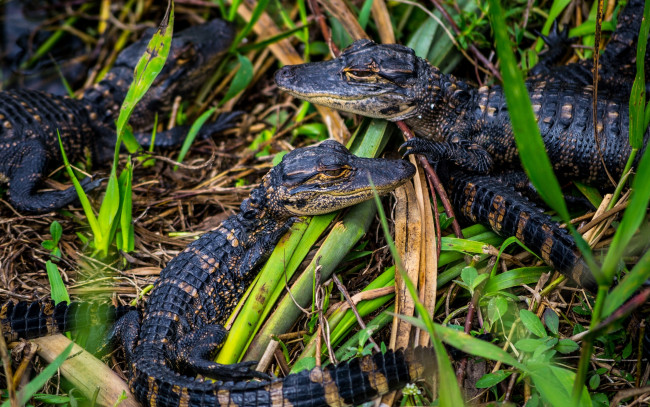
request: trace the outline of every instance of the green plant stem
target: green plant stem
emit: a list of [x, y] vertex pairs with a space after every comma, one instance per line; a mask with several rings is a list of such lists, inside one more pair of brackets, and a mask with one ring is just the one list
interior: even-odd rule
[[[593, 349], [593, 339], [587, 337], [582, 344], [581, 353], [572, 392], [572, 406], [579, 406], [583, 388], [586, 382], [587, 373], [589, 369], [589, 364]], [[608, 287], [599, 286], [590, 324], [590, 329], [594, 329], [600, 322], [601, 318], [601, 314], [604, 307], [606, 296], [607, 298]]]
[[638, 152], [638, 149], [634, 148], [631, 151], [631, 152], [622, 174], [623, 174], [618, 183], [606, 210], [609, 210], [613, 208], [617, 202], [622, 190], [626, 183], [629, 177], [631, 168], [634, 162], [634, 160]]

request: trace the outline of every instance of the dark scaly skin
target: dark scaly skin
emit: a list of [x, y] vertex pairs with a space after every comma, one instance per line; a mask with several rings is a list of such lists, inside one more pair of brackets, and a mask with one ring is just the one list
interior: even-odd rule
[[[419, 137], [406, 143], [410, 153], [424, 153], [432, 163], [445, 162], [451, 167], [473, 173], [501, 175], [504, 171], [521, 170], [504, 94], [501, 86], [475, 88], [451, 75], [444, 74], [423, 59], [416, 57], [411, 49], [396, 44], [378, 45], [366, 39], [355, 42], [334, 60], [285, 67], [276, 73], [276, 82], [280, 88], [299, 98], [341, 110], [391, 121], [404, 120]], [[575, 180], [602, 186], [609, 182], [593, 137], [592, 100], [591, 89], [553, 81], [530, 80], [526, 83], [543, 140], [557, 176], [563, 180]], [[549, 263], [586, 288], [595, 289], [593, 277], [575, 251], [575, 242], [548, 219], [535, 218], [528, 227], [540, 229], [535, 233], [524, 234], [523, 243]], [[628, 141], [628, 106], [625, 100], [599, 98], [597, 108], [600, 151], [608, 170], [615, 178], [620, 177], [631, 150]], [[506, 206], [504, 217], [514, 222], [497, 228], [482, 212], [466, 217], [488, 225], [501, 235], [517, 235], [514, 218], [529, 222], [522, 213], [535, 213], [539, 210], [532, 204], [519, 198], [511, 188], [491, 191], [516, 206]], [[551, 247], [559, 253], [573, 253], [565, 265], [547, 251], [549, 246], [543, 236], [555, 241]], [[482, 204], [487, 204], [490, 188], [497, 188], [498, 183], [482, 183], [486, 187], [477, 195]], [[462, 189], [457, 195], [456, 204], [475, 198]]]
[[[282, 162], [268, 173], [261, 183], [241, 205], [241, 212], [225, 220], [217, 229], [202, 236], [171, 261], [162, 272], [147, 303], [142, 319], [136, 311], [129, 312], [117, 322], [112, 335], [123, 344], [129, 368], [129, 385], [135, 397], [145, 406], [207, 406], [228, 405], [251, 406], [317, 406], [358, 404], [423, 377], [425, 361], [433, 360], [430, 350], [401, 351], [367, 357], [333, 368], [316, 369], [289, 376], [283, 380], [268, 380], [265, 375], [250, 370], [252, 364], [219, 365], [209, 358], [228, 334], [222, 325], [256, 274], [261, 264], [280, 238], [300, 216], [326, 213], [369, 199], [372, 195], [368, 177], [372, 179], [379, 193], [386, 193], [412, 177], [416, 169], [405, 160], [364, 159], [356, 157], [335, 141], [327, 141], [317, 146], [295, 150], [284, 157]], [[0, 311], [0, 322], [6, 335], [10, 338], [17, 336], [11, 319]], [[30, 327], [45, 326], [51, 318], [31, 322]], [[220, 380], [216, 382], [194, 378], [197, 373]], [[51, 332], [56, 329], [31, 329], [34, 333]], [[261, 381], [242, 381], [253, 377], [263, 377]], [[21, 322], [27, 318], [14, 318]]]
[[447, 185], [450, 198], [458, 215], [473, 223], [489, 225], [500, 236], [515, 236], [528, 247], [535, 251], [545, 262], [583, 287], [593, 292], [597, 290], [597, 284], [587, 265], [582, 258], [574, 240], [567, 230], [562, 228], [547, 215], [543, 213], [532, 203], [517, 193], [513, 189], [492, 177], [473, 174], [465, 174], [456, 170], [449, 178]]
[[[9, 183], [9, 198], [16, 209], [26, 212], [46, 212], [60, 208], [76, 200], [77, 195], [73, 187], [55, 192], [36, 192], [42, 180], [50, 171], [63, 163], [56, 132], [58, 128], [67, 155], [71, 162], [80, 161], [90, 154], [95, 162], [103, 162], [112, 156], [116, 139], [115, 126], [121, 104], [132, 81], [134, 68], [147, 46], [151, 34], [123, 50], [118, 57], [114, 66], [102, 81], [86, 91], [80, 100], [29, 90], [12, 90], [0, 92], [0, 183]], [[165, 66], [146, 95], [134, 109], [130, 122], [141, 144], [150, 144], [149, 127], [154, 123], [154, 114], [167, 112], [176, 95], [188, 97], [205, 83], [223, 53], [229, 46], [234, 36], [233, 27], [222, 21], [215, 20], [189, 28], [174, 35], [170, 52]], [[155, 144], [161, 147], [180, 145], [188, 129], [180, 126], [170, 130], [157, 133]], [[203, 137], [227, 127], [229, 117], [225, 116], [204, 128]], [[85, 191], [99, 186], [99, 181], [86, 179], [82, 181]]]
[[[612, 34], [606, 47], [599, 57], [599, 89], [613, 95], [617, 95], [621, 98], [628, 97], [636, 72], [636, 58], [638, 37], [643, 14], [644, 0], [630, 0], [618, 15], [616, 29]], [[540, 61], [529, 73], [529, 79], [564, 82], [582, 86], [593, 85], [593, 59], [589, 58], [565, 65], [554, 65], [567, 50], [571, 42], [568, 36], [568, 27], [561, 33], [555, 29], [545, 40], [549, 48], [544, 54], [540, 54]], [[645, 67], [646, 89], [650, 83], [650, 53], [645, 53]]]
[[114, 307], [104, 304], [97, 304], [73, 302], [68, 305], [63, 302], [55, 305], [53, 301], [42, 301], [33, 303], [21, 302], [7, 302], [0, 307], [0, 326], [6, 340], [10, 342], [23, 338], [27, 339], [40, 337], [57, 333], [71, 331], [77, 329], [115, 321], [134, 309], [133, 307]]
[[[286, 66], [276, 73], [276, 82], [280, 88], [299, 98], [345, 111], [393, 121], [404, 120], [423, 141], [415, 141], [418, 150], [451, 162], [466, 170], [483, 173], [521, 168], [503, 91], [500, 86], [475, 88], [451, 75], [444, 74], [423, 59], [416, 57], [410, 48], [394, 44], [380, 45], [367, 40], [359, 40], [344, 51], [339, 58], [329, 61], [290, 66]], [[592, 99], [590, 89], [557, 82], [527, 81], [527, 86], [543, 140], [557, 176], [561, 179], [601, 185], [608, 180], [597, 151], [597, 146], [593, 138]], [[615, 178], [620, 176], [630, 152], [628, 141], [628, 103], [614, 98], [598, 98], [598, 126], [602, 155], [609, 171]]]

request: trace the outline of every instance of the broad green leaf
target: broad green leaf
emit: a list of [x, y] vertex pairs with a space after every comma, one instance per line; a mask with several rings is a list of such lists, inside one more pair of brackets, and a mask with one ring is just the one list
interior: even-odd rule
[[520, 312], [520, 318], [525, 327], [532, 333], [537, 336], [541, 338], [548, 336], [546, 332], [542, 323], [537, 315], [523, 308]]
[[544, 346], [544, 343], [539, 339], [527, 338], [523, 338], [525, 339], [521, 339], [515, 343], [515, 347], [520, 350], [526, 352], [533, 352], [541, 346]]
[[53, 221], [50, 226], [50, 233], [52, 237], [52, 240], [56, 246], [57, 242], [58, 243], [62, 235], [62, 228], [61, 224], [57, 221]]
[[476, 388], [489, 388], [496, 385], [510, 376], [514, 372], [512, 371], [498, 370], [497, 372], [491, 373], [486, 374], [477, 381], [475, 385]]
[[559, 331], [559, 318], [557, 314], [550, 308], [546, 308], [543, 313], [544, 321], [547, 327], [553, 334], [557, 335]]
[[507, 311], [508, 307], [508, 303], [507, 299], [502, 296], [496, 296], [489, 299], [487, 311], [488, 311], [488, 317], [491, 323], [493, 324], [503, 318]]
[[70, 303], [70, 299], [60, 273], [58, 269], [57, 265], [48, 260], [46, 263], [46, 269], [51, 289], [51, 297], [56, 304], [63, 302]]
[[239, 68], [235, 74], [234, 77], [226, 94], [219, 104], [220, 106], [235, 96], [246, 88], [253, 78], [253, 66], [251, 62], [247, 57], [237, 53], [237, 57], [239, 61]]
[[316, 365], [316, 358], [314, 357], [307, 357], [301, 359], [294, 364], [291, 370], [291, 373], [297, 373], [304, 370], [309, 370], [313, 369]]
[[572, 353], [578, 350], [579, 349], [579, 345], [575, 342], [569, 339], [560, 339], [558, 343], [555, 348], [557, 351], [563, 354], [567, 354]]
[[[571, 394], [573, 383], [575, 380], [575, 374], [569, 370], [543, 363], [536, 363], [530, 362], [528, 366], [533, 383], [545, 401], [555, 407], [566, 407], [571, 399]], [[579, 401], [578, 406], [583, 407], [591, 407], [592, 405], [587, 388], [583, 386]]]

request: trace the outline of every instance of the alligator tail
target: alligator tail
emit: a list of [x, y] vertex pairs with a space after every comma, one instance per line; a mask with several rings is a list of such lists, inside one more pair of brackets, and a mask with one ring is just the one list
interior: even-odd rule
[[180, 375], [155, 358], [133, 363], [134, 374], [130, 388], [138, 400], [149, 406], [245, 406], [268, 407], [290, 406], [297, 407], [338, 406], [357, 405], [397, 389], [433, 373], [435, 361], [432, 348], [420, 348], [403, 351], [389, 351], [384, 354], [379, 353], [355, 359], [333, 367], [317, 368], [290, 375], [283, 379], [264, 381], [217, 382]]
[[69, 304], [62, 302], [56, 305], [51, 300], [32, 302], [7, 302], [0, 307], [0, 325], [4, 338], [11, 342], [21, 338], [28, 339], [65, 332], [98, 324], [114, 321], [133, 308], [125, 306], [116, 307], [106, 304], [100, 304], [80, 302], [73, 302]]
[[488, 225], [498, 234], [504, 236], [515, 236], [525, 245], [547, 263], [582, 287], [594, 292], [597, 290], [597, 284], [593, 275], [582, 258], [572, 236], [532, 203], [508, 186], [489, 176], [480, 176], [455, 172], [450, 178], [451, 199], [458, 214], [473, 222]]

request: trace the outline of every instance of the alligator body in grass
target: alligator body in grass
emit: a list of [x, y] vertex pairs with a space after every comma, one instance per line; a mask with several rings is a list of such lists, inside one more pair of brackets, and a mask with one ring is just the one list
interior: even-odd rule
[[[326, 141], [319, 145], [292, 151], [264, 177], [261, 183], [241, 205], [241, 211], [224, 221], [217, 229], [202, 236], [171, 261], [161, 273], [149, 298], [142, 319], [138, 311], [128, 311], [116, 324], [112, 334], [123, 344], [127, 360], [130, 388], [137, 399], [146, 406], [332, 406], [355, 405], [422, 377], [426, 363], [434, 363], [429, 349], [392, 352], [362, 358], [334, 367], [318, 368], [274, 380], [259, 372], [251, 371], [251, 363], [220, 365], [209, 359], [228, 333], [222, 326], [273, 247], [299, 216], [327, 213], [368, 199], [373, 196], [368, 177], [371, 177], [379, 193], [386, 193], [412, 177], [415, 171], [411, 164], [403, 160], [366, 159], [356, 157], [335, 141]], [[21, 306], [23, 311], [31, 309], [31, 319], [16, 315], [17, 306], [5, 305], [0, 311], [0, 322], [7, 338], [48, 333], [74, 326], [75, 322], [64, 320], [66, 306], [49, 307], [45, 312], [38, 306]], [[217, 382], [195, 378], [196, 374], [216, 378]], [[263, 379], [258, 381], [244, 381], [254, 377]]]
[[[60, 191], [37, 193], [42, 180], [49, 172], [63, 163], [56, 132], [60, 133], [63, 146], [71, 162], [82, 160], [89, 155], [97, 162], [105, 161], [113, 155], [116, 137], [115, 125], [122, 102], [132, 81], [134, 69], [147, 47], [150, 35], [124, 49], [119, 55], [114, 66], [100, 82], [86, 91], [80, 100], [32, 90], [16, 90], [0, 91], [0, 183], [8, 183], [8, 198], [18, 210], [28, 212], [44, 212], [60, 208], [75, 200], [77, 195], [73, 187]], [[155, 114], [169, 111], [175, 96], [189, 96], [205, 83], [234, 38], [234, 29], [228, 24], [218, 19], [189, 28], [175, 35], [165, 66], [148, 92], [134, 109], [130, 121], [141, 144], [150, 144], [151, 135], [145, 131], [153, 125]], [[180, 126], [170, 130], [156, 133], [155, 145], [165, 147], [180, 145], [187, 131], [186, 127]], [[209, 135], [228, 126], [231, 116], [225, 115], [204, 129], [203, 135]], [[99, 181], [87, 178], [82, 181], [85, 191], [99, 186]]]
[[[333, 60], [284, 67], [276, 73], [275, 80], [280, 88], [297, 97], [318, 104], [366, 116], [394, 121], [404, 120], [419, 137], [405, 143], [411, 153], [423, 153], [433, 165], [444, 162], [447, 170], [447, 186], [455, 197], [456, 209], [470, 220], [486, 224], [502, 235], [515, 235], [551, 265], [591, 291], [597, 286], [593, 277], [579, 256], [574, 240], [547, 217], [538, 216], [539, 209], [516, 193], [512, 186], [498, 183], [484, 176], [497, 174], [502, 179], [526, 179], [522, 172], [503, 89], [499, 86], [477, 88], [441, 71], [416, 55], [412, 49], [396, 44], [380, 45], [368, 40], [359, 40], [343, 51], [339, 57]], [[590, 87], [542, 78], [534, 78], [526, 82], [536, 119], [550, 159], [557, 176], [564, 181], [577, 181], [600, 186], [610, 184], [605, 166], [615, 179], [621, 176], [631, 151], [628, 138], [629, 119], [627, 95], [614, 95], [608, 90], [597, 101], [597, 119], [594, 124], [592, 91]], [[599, 144], [593, 137], [595, 126], [598, 130]], [[474, 176], [476, 182], [464, 177], [463, 172]], [[569, 257], [566, 261], [561, 259], [563, 252]], [[506, 221], [494, 223], [497, 218]]]
[[[636, 65], [637, 43], [645, 4], [645, 0], [630, 0], [618, 15], [616, 29], [610, 37], [606, 47], [599, 57], [599, 90], [615, 95], [619, 98], [628, 98], [636, 72]], [[593, 85], [593, 58], [586, 58], [574, 63], [563, 65], [557, 65], [570, 47], [573, 41], [568, 36], [568, 28], [560, 33], [556, 24], [549, 36], [543, 37], [549, 49], [540, 55], [540, 61], [529, 71], [529, 79], [554, 81], [583, 86]], [[650, 91], [650, 53], [646, 53], [644, 62], [645, 72], [646, 91]]]

